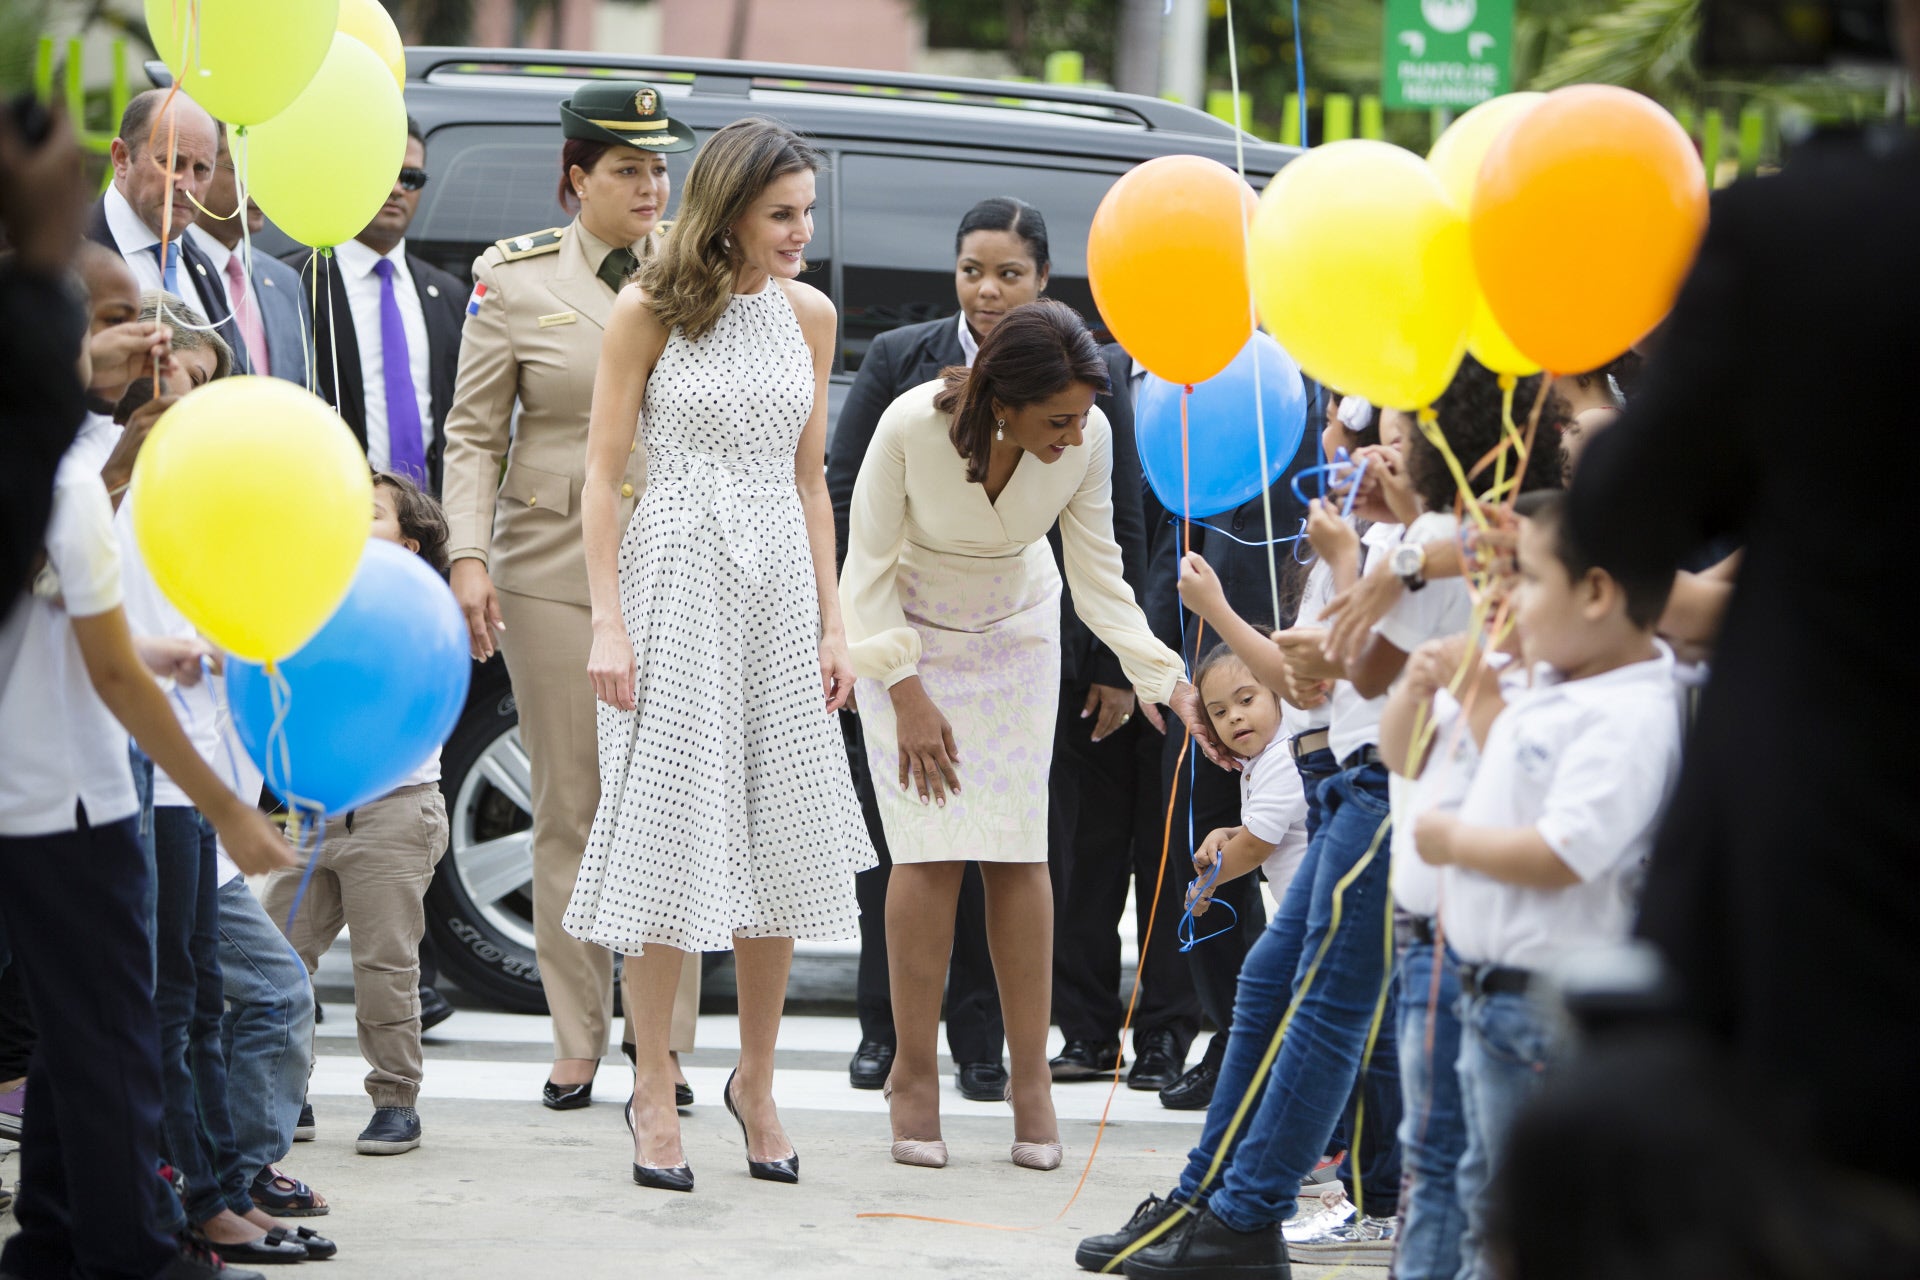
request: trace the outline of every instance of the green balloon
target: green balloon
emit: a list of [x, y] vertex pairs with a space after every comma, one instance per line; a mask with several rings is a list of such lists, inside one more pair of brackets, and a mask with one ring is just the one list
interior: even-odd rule
[[274, 118], [246, 131], [245, 160], [249, 193], [273, 222], [294, 240], [313, 247], [330, 247], [353, 239], [374, 218], [392, 190], [404, 161], [407, 140], [405, 103], [391, 70], [371, 48], [351, 36], [336, 35], [325, 61], [298, 100]]
[[144, 9], [151, 41], [182, 90], [217, 119], [248, 127], [271, 119], [296, 99], [326, 58], [338, 21], [339, 0], [145, 0]]

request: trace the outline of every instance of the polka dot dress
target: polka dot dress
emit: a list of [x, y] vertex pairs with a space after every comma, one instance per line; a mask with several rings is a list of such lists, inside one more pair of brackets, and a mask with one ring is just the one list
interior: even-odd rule
[[597, 707], [601, 799], [563, 927], [573, 936], [631, 956], [653, 943], [691, 950], [727, 950], [736, 936], [838, 940], [858, 933], [853, 874], [877, 863], [851, 780], [837, 717], [826, 712], [818, 660], [819, 615], [816, 579], [794, 473], [795, 449], [814, 402], [812, 357], [782, 287], [772, 281], [758, 294], [735, 296], [714, 330], [696, 342], [674, 330], [648, 383], [643, 421], [649, 485], [620, 545], [619, 570], [623, 613], [637, 659], [636, 711]]

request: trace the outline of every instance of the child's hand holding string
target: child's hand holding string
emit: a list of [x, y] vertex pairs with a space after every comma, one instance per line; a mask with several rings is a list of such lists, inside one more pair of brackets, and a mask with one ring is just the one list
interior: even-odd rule
[[1325, 651], [1326, 629], [1322, 627], [1297, 627], [1273, 633], [1272, 639], [1286, 665], [1288, 676], [1298, 689], [1303, 690], [1316, 682], [1346, 679], [1345, 669], [1328, 658]]
[[1195, 917], [1204, 914], [1212, 903], [1214, 890], [1217, 886], [1217, 878], [1208, 884], [1209, 874], [1220, 864], [1225, 847], [1237, 832], [1238, 828], [1222, 828], [1212, 831], [1194, 852], [1192, 862], [1198, 879], [1189, 888], [1186, 899], [1186, 907]]
[[1360, 540], [1352, 525], [1341, 515], [1339, 502], [1316, 498], [1310, 501], [1306, 527], [1307, 538], [1316, 554], [1334, 570], [1358, 565]]
[[1200, 554], [1190, 551], [1181, 557], [1178, 584], [1178, 592], [1185, 607], [1199, 617], [1217, 625], [1219, 618], [1226, 613], [1228, 608], [1224, 590], [1219, 578]]

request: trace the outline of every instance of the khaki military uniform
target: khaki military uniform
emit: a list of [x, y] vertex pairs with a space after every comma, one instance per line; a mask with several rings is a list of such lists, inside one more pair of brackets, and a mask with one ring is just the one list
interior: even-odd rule
[[[576, 221], [569, 226], [500, 241], [475, 260], [476, 289], [463, 335], [454, 400], [446, 421], [444, 496], [452, 559], [477, 558], [489, 567], [506, 627], [499, 640], [509, 670], [531, 765], [536, 953], [554, 1024], [556, 1058], [598, 1059], [605, 1053], [612, 1009], [612, 954], [568, 935], [560, 923], [573, 889], [599, 798], [595, 703], [586, 670], [591, 644], [591, 622], [580, 513], [591, 397], [603, 333], [616, 296], [595, 274], [611, 249]], [[689, 955], [676, 1000], [671, 1047], [682, 1052], [693, 1048], [701, 957]], [[622, 486], [621, 525], [629, 520], [645, 481], [644, 460], [636, 445]]]

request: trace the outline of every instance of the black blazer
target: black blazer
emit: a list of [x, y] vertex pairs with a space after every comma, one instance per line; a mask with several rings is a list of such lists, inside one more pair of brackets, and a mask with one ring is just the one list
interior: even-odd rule
[[[228, 307], [224, 282], [206, 255], [183, 231], [177, 242], [180, 248], [180, 259], [176, 267], [177, 276], [192, 282], [191, 296], [183, 295], [183, 300], [196, 304], [202, 314], [228, 344], [233, 352], [233, 372], [239, 374], [250, 373], [250, 363], [245, 343]], [[110, 230], [103, 197], [95, 203], [87, 231], [88, 238], [118, 253], [120, 249]]]
[[[849, 514], [855, 481], [882, 414], [899, 395], [938, 376], [942, 369], [964, 363], [956, 315], [904, 327], [879, 335], [869, 347], [830, 439], [827, 471], [836, 527], [836, 563], [845, 560]], [[1127, 358], [1113, 346], [1105, 352], [1114, 386], [1095, 401], [1111, 425], [1113, 440], [1112, 481], [1115, 537], [1122, 550], [1124, 575], [1139, 600], [1145, 584], [1146, 550], [1140, 503], [1141, 482], [1131, 403], [1126, 384]], [[1074, 611], [1069, 593], [1062, 587], [1062, 683], [1069, 688], [1095, 683], [1131, 688], [1117, 657], [1096, 639]], [[1048, 534], [1058, 565], [1062, 554], [1057, 526]]]
[[[426, 458], [431, 492], [438, 496], [443, 479], [444, 425], [453, 397], [468, 286], [443, 270], [410, 253], [405, 257], [423, 312], [428, 338], [428, 357], [433, 439]], [[321, 396], [332, 403], [365, 449], [367, 442], [365, 395], [356, 334], [343, 278], [330, 258], [315, 265], [324, 280], [325, 294], [314, 320], [316, 347], [316, 380]], [[285, 258], [290, 265], [304, 272], [313, 251], [303, 250]], [[334, 387], [333, 334], [330, 324], [337, 326], [339, 388]]]
[[1920, 1120], [1906, 1100], [1920, 1074], [1920, 992], [1907, 980], [1920, 928], [1920, 801], [1911, 749], [1914, 633], [1900, 612], [1920, 590], [1911, 554], [1913, 511], [1898, 489], [1920, 466], [1911, 369], [1920, 338], [1920, 136], [1823, 138], [1800, 149], [1777, 176], [1738, 183], [1716, 195], [1707, 237], [1625, 416], [1584, 451], [1570, 495], [1572, 530], [1599, 564], [1667, 574], [1698, 544], [1731, 535], [1746, 547], [1681, 776], [1648, 870], [1640, 927], [1672, 963], [1690, 1018], [1732, 1050], [1739, 1067], [1777, 1083], [1827, 1156], [1911, 1190], [1920, 1185]]

